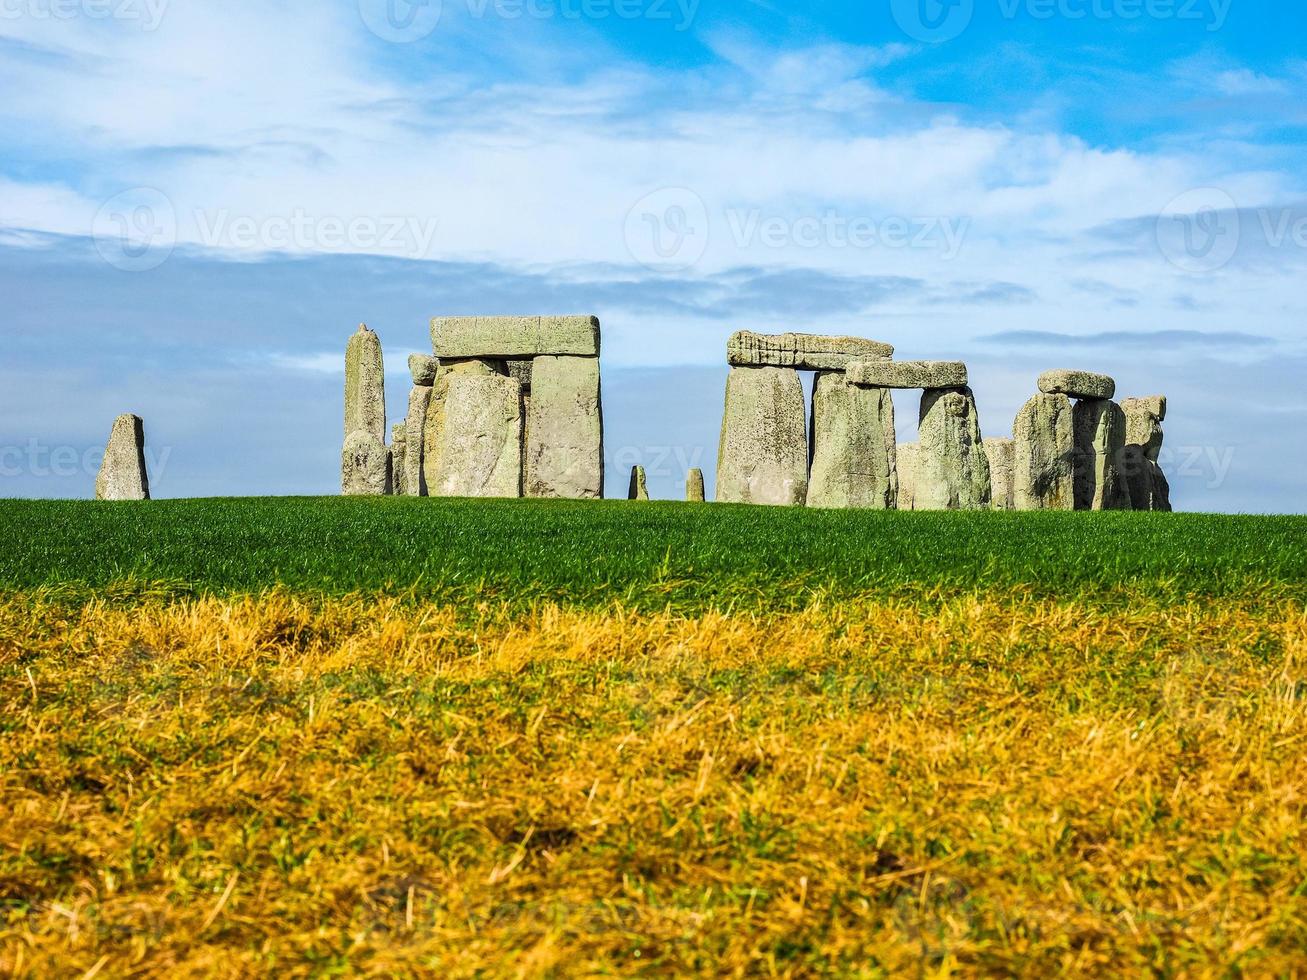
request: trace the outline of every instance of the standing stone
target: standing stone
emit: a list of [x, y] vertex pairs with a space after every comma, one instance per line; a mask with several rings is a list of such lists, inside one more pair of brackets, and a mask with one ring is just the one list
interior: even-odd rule
[[693, 468], [688, 471], [687, 478], [687, 502], [698, 503], [705, 502], [706, 498], [704, 476], [702, 470], [698, 468]]
[[371, 435], [376, 441], [384, 444], [386, 436], [386, 419], [384, 385], [384, 365], [382, 347], [378, 336], [364, 325], [360, 325], [358, 331], [349, 338], [346, 355], [344, 433], [346, 437], [358, 430]]
[[883, 387], [861, 387], [850, 384], [842, 372], [818, 372], [814, 382], [810, 430], [811, 464], [806, 502], [809, 507], [848, 509], [891, 509], [897, 497], [896, 452], [894, 409], [890, 391]]
[[143, 419], [133, 414], [123, 414], [115, 420], [97, 477], [95, 488], [96, 499], [104, 501], [150, 500], [149, 484], [144, 455]]
[[1164, 395], [1144, 398], [1130, 398], [1120, 402], [1126, 421], [1126, 443], [1120, 459], [1120, 469], [1127, 486], [1132, 509], [1148, 511], [1170, 511], [1169, 485], [1158, 463], [1163, 441], [1162, 423], [1165, 419], [1167, 403]]
[[407, 454], [407, 428], [405, 422], [395, 423], [392, 429], [391, 456], [392, 460], [392, 491], [394, 495], [401, 496], [408, 495], [406, 480], [407, 476], [406, 460]]
[[632, 467], [628, 493], [628, 499], [632, 501], [649, 501], [646, 470], [643, 466], [637, 465]]
[[434, 393], [434, 387], [416, 386], [411, 388], [405, 424], [405, 439], [406, 449], [403, 461], [402, 493], [409, 496], [428, 496], [424, 462], [427, 412]]
[[359, 430], [352, 433], [345, 440], [342, 455], [342, 493], [347, 496], [379, 496], [391, 494], [393, 473], [391, 452], [383, 443], [368, 432]]
[[419, 387], [430, 387], [434, 384], [439, 364], [438, 359], [430, 355], [414, 354], [409, 357], [408, 362], [413, 384]]
[[918, 510], [971, 510], [988, 509], [991, 498], [991, 483], [989, 467], [981, 436], [976, 405], [971, 388], [926, 389], [921, 402], [916, 480], [914, 494], [914, 507]]
[[997, 438], [986, 438], [983, 443], [990, 466], [991, 484], [991, 507], [996, 510], [1011, 510], [1015, 509], [1014, 498], [1014, 479], [1015, 443], [1013, 439]]
[[896, 453], [896, 465], [898, 490], [896, 508], [901, 511], [910, 511], [915, 509], [915, 493], [917, 462], [919, 445], [915, 443], [897, 445]]
[[1073, 510], [1075, 505], [1074, 482], [1074, 435], [1072, 406], [1069, 398], [1062, 394], [1041, 394], [1034, 395], [1021, 409], [1014, 422], [1014, 464], [1013, 487], [1014, 509], [1019, 510]]
[[720, 502], [802, 506], [806, 499], [808, 459], [803, 391], [797, 371], [791, 368], [761, 367], [732, 367], [728, 376], [723, 422], [720, 441], [716, 499]]
[[1129, 492], [1118, 466], [1125, 446], [1126, 416], [1115, 402], [1105, 399], [1082, 399], [1075, 404], [1073, 411], [1075, 447], [1074, 478], [1076, 509], [1093, 511], [1131, 509]]
[[522, 488], [521, 450], [523, 427], [521, 388], [515, 380], [498, 374], [486, 375], [465, 372], [448, 374], [441, 409], [441, 419], [430, 445], [435, 464], [429, 470], [428, 488], [430, 495], [442, 497], [520, 497]]
[[445, 416], [445, 406], [450, 385], [453, 379], [460, 376], [487, 377], [506, 376], [506, 369], [502, 360], [488, 359], [461, 359], [441, 362], [441, 366], [427, 402], [422, 441], [422, 462], [423, 482], [428, 495], [434, 496], [441, 448], [444, 444], [443, 432]]
[[825, 336], [793, 333], [766, 335], [740, 330], [728, 340], [728, 364], [734, 367], [790, 367], [807, 370], [843, 370], [854, 361], [884, 360], [893, 356], [894, 348], [889, 344], [861, 338], [841, 336]]
[[604, 468], [603, 453], [603, 429], [599, 359], [569, 356], [542, 356], [535, 359], [530, 375], [532, 391], [527, 418], [525, 495], [529, 497], [580, 499], [598, 499], [603, 497]]

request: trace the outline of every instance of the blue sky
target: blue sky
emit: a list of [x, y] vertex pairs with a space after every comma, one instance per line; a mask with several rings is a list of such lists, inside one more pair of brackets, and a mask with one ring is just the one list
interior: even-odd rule
[[[736, 329], [850, 333], [894, 342], [901, 357], [959, 357], [969, 362], [986, 435], [1004, 435], [1042, 368], [1081, 367], [1113, 373], [1123, 395], [1168, 393], [1167, 446], [1177, 505], [1190, 510], [1301, 511], [1307, 464], [1303, 274], [1307, 267], [1305, 12], [1296, 5], [1245, 0], [876, 0], [861, 3], [682, 0], [314, 0], [0, 0], [0, 278], [7, 301], [0, 317], [0, 495], [89, 496], [95, 451], [119, 411], [145, 416], [159, 495], [332, 492], [336, 488], [343, 342], [361, 320], [379, 330], [388, 354], [392, 416], [405, 401], [404, 354], [427, 347], [426, 319], [437, 314], [583, 312], [602, 316], [611, 493], [623, 492], [630, 463], [650, 465], [654, 495], [678, 496], [687, 464], [713, 471], [727, 335]], [[900, 438], [914, 439], [916, 398], [897, 396]]]

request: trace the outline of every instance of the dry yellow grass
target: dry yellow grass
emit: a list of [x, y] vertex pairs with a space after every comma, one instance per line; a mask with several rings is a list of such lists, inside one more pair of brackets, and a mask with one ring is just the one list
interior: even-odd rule
[[1300, 603], [1254, 601], [1193, 604], [1036, 602], [1016, 595], [919, 605], [866, 601], [767, 617], [646, 615], [626, 611], [454, 609], [377, 599], [305, 600], [278, 592], [257, 598], [64, 607], [29, 595], [0, 600], [0, 967], [11, 975], [288, 975], [352, 971], [492, 976], [694, 973], [730, 975], [1297, 975], [1307, 955], [1307, 618]]

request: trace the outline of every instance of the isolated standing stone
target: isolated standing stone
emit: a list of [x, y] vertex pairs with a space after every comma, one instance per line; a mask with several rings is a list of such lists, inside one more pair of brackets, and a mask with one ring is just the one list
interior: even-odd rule
[[1038, 388], [1041, 393], [1057, 395], [1062, 394], [1079, 399], [1110, 399], [1114, 397], [1117, 383], [1109, 376], [1090, 372], [1071, 370], [1054, 370], [1043, 373], [1038, 380]]
[[346, 355], [344, 432], [347, 437], [356, 430], [366, 432], [383, 444], [386, 437], [386, 419], [384, 385], [384, 367], [382, 347], [378, 336], [364, 325], [360, 325], [358, 331], [349, 338]]
[[407, 430], [406, 423], [402, 422], [393, 424], [392, 431], [391, 451], [392, 467], [392, 491], [394, 495], [401, 496], [409, 494], [406, 483], [407, 475], [406, 463], [407, 449]]
[[1126, 420], [1121, 408], [1114, 402], [1106, 399], [1082, 399], [1075, 404], [1073, 411], [1075, 447], [1074, 477], [1076, 509], [1097, 511], [1131, 509], [1129, 492], [1118, 466], [1125, 446]]
[[968, 372], [964, 362], [946, 361], [900, 361], [880, 360], [876, 361], [862, 361], [850, 363], [847, 369], [848, 380], [850, 384], [899, 389], [959, 388], [968, 386]]
[[802, 506], [806, 499], [808, 460], [803, 391], [797, 371], [791, 368], [763, 367], [732, 367], [728, 376], [724, 414], [720, 441], [716, 499], [720, 502]]
[[789, 367], [808, 370], [843, 370], [852, 362], [892, 358], [894, 349], [891, 345], [863, 338], [789, 333], [777, 335], [765, 335], [747, 331], [739, 331], [728, 340], [728, 363], [734, 367]]
[[700, 468], [693, 468], [688, 471], [687, 478], [687, 502], [704, 503], [706, 499], [704, 475]]
[[392, 453], [383, 443], [368, 432], [359, 430], [346, 437], [342, 453], [342, 493], [347, 496], [379, 496], [392, 494]]
[[989, 438], [984, 440], [984, 446], [990, 466], [991, 484], [991, 507], [996, 510], [1014, 510], [1014, 478], [1015, 440], [1002, 438]]
[[981, 435], [974, 396], [970, 388], [926, 389], [921, 400], [914, 506], [918, 510], [969, 510], [988, 509], [992, 497], [989, 466]]
[[532, 389], [527, 419], [525, 495], [529, 497], [580, 499], [597, 499], [603, 496], [604, 468], [600, 368], [598, 358], [566, 356], [541, 356], [535, 360], [530, 376]]
[[1074, 432], [1071, 400], [1065, 395], [1037, 394], [1028, 401], [1019, 412], [1014, 423], [1014, 461], [1013, 496], [1015, 510], [1073, 510], [1075, 505], [1074, 482]]
[[142, 418], [132, 414], [123, 414], [115, 420], [96, 481], [96, 499], [106, 501], [149, 500], [150, 496], [148, 477], [144, 456], [144, 435]]
[[901, 511], [915, 510], [915, 489], [918, 449], [918, 443], [899, 444], [896, 449], [896, 465], [898, 490], [896, 508]]
[[422, 467], [424, 484], [428, 495], [437, 496], [434, 488], [439, 466], [439, 454], [444, 443], [443, 432], [446, 402], [450, 384], [453, 378], [461, 376], [488, 377], [506, 376], [506, 369], [502, 360], [488, 359], [461, 359], [442, 363], [426, 406], [422, 443]]
[[431, 332], [434, 352], [441, 360], [463, 358], [528, 358], [543, 355], [566, 355], [598, 357], [600, 349], [600, 323], [594, 316], [509, 316], [505, 317], [445, 317], [432, 319]]
[[441, 412], [442, 422], [437, 428], [431, 448], [435, 465], [428, 480], [429, 495], [443, 497], [520, 497], [522, 488], [521, 451], [523, 428], [521, 387], [514, 379], [498, 375], [481, 375], [467, 372], [448, 374]]
[[405, 424], [405, 453], [403, 461], [402, 493], [409, 496], [427, 496], [424, 456], [426, 422], [428, 409], [434, 393], [434, 387], [416, 386], [411, 388]]
[[647, 477], [645, 467], [638, 465], [632, 466], [628, 494], [628, 499], [632, 501], [646, 501], [650, 500], [647, 485]]
[[860, 387], [849, 384], [843, 372], [818, 372], [814, 382], [811, 418], [811, 462], [806, 502], [809, 507], [830, 508], [891, 509], [897, 497], [896, 452], [894, 409], [890, 391], [882, 387]]

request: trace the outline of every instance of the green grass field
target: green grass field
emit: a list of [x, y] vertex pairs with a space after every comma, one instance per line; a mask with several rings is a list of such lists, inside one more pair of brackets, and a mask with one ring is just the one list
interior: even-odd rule
[[0, 586], [16, 589], [83, 587], [100, 593], [144, 584], [179, 594], [259, 592], [275, 584], [330, 595], [365, 592], [410, 592], [417, 597], [450, 600], [564, 601], [590, 605], [618, 600], [649, 608], [668, 604], [690, 612], [710, 606], [800, 608], [815, 594], [844, 596], [1018, 589], [1047, 597], [1128, 588], [1164, 596], [1219, 595], [1274, 589], [1301, 596], [1307, 583], [1307, 518], [1145, 514], [963, 514], [830, 512], [666, 503], [300, 499], [175, 500], [138, 505], [9, 501], [0, 503]]
[[830, 976], [1298, 976], [1307, 946], [1307, 519], [1148, 514], [893, 514], [606, 502], [277, 499], [142, 503], [0, 502], [0, 976]]

